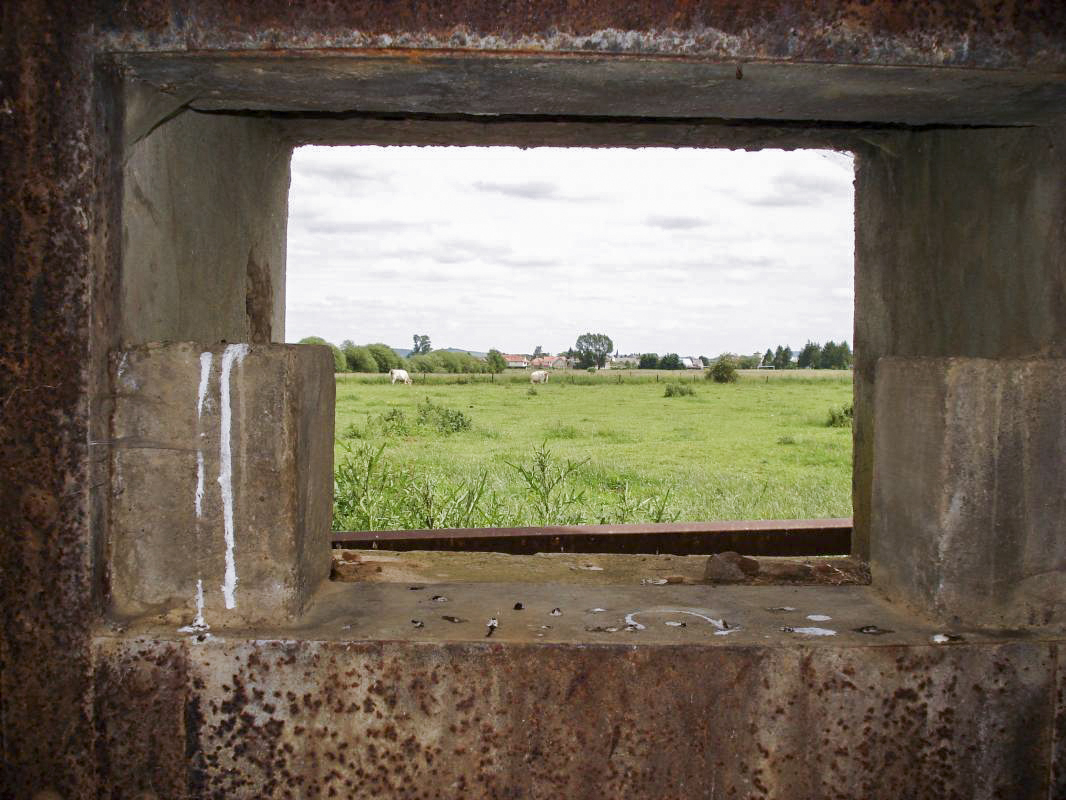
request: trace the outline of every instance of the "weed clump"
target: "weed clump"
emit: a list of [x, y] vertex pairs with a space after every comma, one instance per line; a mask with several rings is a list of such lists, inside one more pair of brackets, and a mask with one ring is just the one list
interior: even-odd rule
[[826, 427], [844, 428], [851, 427], [853, 420], [853, 403], [849, 403], [838, 408], [829, 408], [828, 417], [826, 423]]
[[691, 385], [685, 384], [679, 382], [667, 384], [664, 395], [665, 397], [686, 396], [691, 396], [695, 395], [695, 391]]

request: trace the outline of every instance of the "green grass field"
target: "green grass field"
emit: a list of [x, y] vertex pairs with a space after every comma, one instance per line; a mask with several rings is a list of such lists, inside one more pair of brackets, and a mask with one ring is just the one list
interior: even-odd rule
[[[549, 383], [531, 389], [527, 373], [494, 376], [418, 375], [413, 386], [391, 385], [380, 375], [337, 375], [336, 529], [391, 529], [651, 521], [839, 517], [851, 514], [851, 429], [826, 426], [829, 410], [851, 404], [851, 372], [745, 372], [737, 383], [722, 385], [703, 380], [703, 374], [638, 372], [553, 373]], [[666, 387], [680, 378], [695, 394], [665, 397]]]

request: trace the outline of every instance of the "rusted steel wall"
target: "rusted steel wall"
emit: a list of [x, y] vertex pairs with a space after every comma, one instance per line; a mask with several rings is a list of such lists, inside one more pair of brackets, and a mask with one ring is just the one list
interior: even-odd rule
[[439, 0], [415, 3], [371, 3], [330, 0], [242, 0], [221, 4], [212, 0], [150, 0], [138, 3], [107, 3], [99, 21], [108, 48], [119, 50], [271, 49], [283, 48], [410, 48], [622, 53], [641, 55], [696, 56], [730, 60], [774, 60], [855, 64], [1057, 68], [1066, 60], [1066, 8], [1059, 2], [1012, 3], [959, 0], [831, 0], [743, 2], [732, 0], [641, 0], [625, 3], [609, 0], [535, 2], [531, 0]]
[[522, 645], [237, 641], [189, 642], [100, 640], [98, 646], [96, 725], [101, 737], [101, 779], [115, 798], [150, 790], [160, 797], [545, 798], [837, 798], [892, 799], [1002, 797], [1017, 800], [1058, 797], [1047, 767], [1052, 741], [1056, 646], [1043, 643], [988, 645], [835, 647]]
[[0, 717], [2, 724], [0, 796], [29, 797], [40, 788], [53, 787], [66, 797], [85, 796], [94, 785], [89, 634], [95, 616], [91, 488], [97, 469], [91, 449], [90, 406], [100, 394], [93, 328], [94, 258], [104, 245], [99, 228], [99, 193], [106, 183], [104, 115], [97, 106], [91, 19], [86, 4], [15, 2], [0, 6], [0, 374]]

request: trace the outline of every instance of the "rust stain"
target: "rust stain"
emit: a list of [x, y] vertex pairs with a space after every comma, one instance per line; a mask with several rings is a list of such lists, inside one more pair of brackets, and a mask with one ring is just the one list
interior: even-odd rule
[[284, 0], [246, 0], [221, 6], [208, 0], [188, 0], [182, 3], [158, 1], [113, 6], [100, 16], [106, 47], [120, 50], [346, 48], [357, 47], [419, 49], [518, 50], [655, 54], [887, 64], [930, 64], [997, 67], [1043, 64], [1061, 67], [1066, 57], [1066, 8], [1055, 2], [1020, 3], [950, 0], [874, 0], [738, 3], [733, 0], [641, 0], [631, 3], [597, 0], [576, 4], [562, 0], [532, 4], [522, 0], [395, 3], [362, 3], [313, 0], [295, 5]]

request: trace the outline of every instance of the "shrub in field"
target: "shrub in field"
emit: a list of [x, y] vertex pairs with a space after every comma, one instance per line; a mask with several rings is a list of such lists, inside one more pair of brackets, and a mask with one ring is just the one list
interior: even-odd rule
[[431, 427], [444, 434], [456, 433], [471, 428], [471, 419], [458, 409], [453, 409], [435, 404], [427, 397], [424, 402], [418, 404], [418, 424]]
[[405, 413], [401, 408], [392, 408], [379, 417], [380, 423], [382, 430], [386, 435], [405, 436], [410, 432], [410, 426]]
[[706, 379], [711, 380], [717, 383], [736, 383], [738, 378], [736, 365], [732, 359], [721, 357], [711, 368], [706, 371], [705, 375]]
[[527, 395], [530, 396], [537, 396], [538, 393], [536, 388], [534, 386], [530, 386], [527, 391]]
[[830, 408], [828, 413], [827, 426], [840, 428], [852, 426], [853, 416], [853, 403], [849, 403], [838, 408]]
[[579, 490], [574, 487], [572, 479], [577, 471], [587, 463], [588, 459], [577, 462], [568, 459], [565, 463], [559, 462], [545, 443], [532, 449], [530, 465], [505, 462], [516, 471], [524, 485], [534, 525], [582, 524], [582, 507], [585, 497], [584, 489]]
[[665, 397], [686, 396], [691, 396], [696, 393], [691, 385], [680, 383], [667, 383], [664, 395]]

